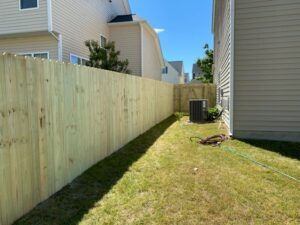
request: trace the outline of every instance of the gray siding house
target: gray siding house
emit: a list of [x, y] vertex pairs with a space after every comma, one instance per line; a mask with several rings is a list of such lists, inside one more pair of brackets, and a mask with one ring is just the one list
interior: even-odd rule
[[213, 25], [215, 53], [214, 80], [217, 85], [217, 98], [218, 106], [223, 108], [224, 112], [223, 117], [225, 123], [234, 137], [240, 138], [300, 141], [300, 0], [294, 0], [214, 0]]

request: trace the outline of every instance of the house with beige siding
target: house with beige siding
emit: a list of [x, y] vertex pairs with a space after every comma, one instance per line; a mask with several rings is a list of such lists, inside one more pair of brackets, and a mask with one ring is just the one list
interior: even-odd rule
[[[129, 58], [129, 68], [135, 75], [148, 77], [154, 79], [161, 79], [157, 71], [160, 71], [163, 66], [162, 55], [158, 38], [152, 27], [144, 20], [136, 21], [130, 25], [126, 26], [113, 26], [110, 22], [121, 16], [132, 14], [128, 0], [19, 0], [1, 0], [0, 5], [0, 52], [7, 52], [22, 55], [45, 58], [79, 64], [85, 64], [89, 54], [88, 49], [84, 43], [87, 40], [98, 40], [102, 46], [108, 41], [116, 41], [117, 49], [121, 51], [121, 58]], [[121, 40], [117, 35], [117, 33], [123, 34]], [[146, 59], [151, 63], [145, 64]]]
[[299, 64], [300, 48], [300, 0], [294, 0], [224, 0], [214, 0], [213, 25], [215, 53], [214, 64], [214, 81], [217, 85], [217, 98], [218, 106], [224, 110], [223, 118], [232, 135], [237, 138], [300, 141], [300, 68]]

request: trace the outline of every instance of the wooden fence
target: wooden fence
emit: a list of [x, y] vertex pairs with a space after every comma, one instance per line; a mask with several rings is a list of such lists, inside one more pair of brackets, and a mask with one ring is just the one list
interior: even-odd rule
[[209, 107], [214, 107], [216, 104], [216, 86], [212, 84], [186, 84], [182, 85], [175, 85], [174, 90], [174, 108], [175, 112], [182, 112], [189, 113], [189, 100], [192, 99], [207, 99], [209, 104]]
[[10, 224], [63, 187], [94, 164], [117, 150], [133, 139], [169, 116], [173, 113], [173, 86], [162, 82], [117, 73], [52, 61], [4, 55], [0, 57], [0, 225]]

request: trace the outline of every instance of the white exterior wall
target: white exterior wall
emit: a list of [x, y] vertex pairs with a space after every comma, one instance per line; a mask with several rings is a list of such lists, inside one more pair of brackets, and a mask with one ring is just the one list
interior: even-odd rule
[[5, 52], [16, 54], [21, 53], [42, 52], [49, 52], [49, 58], [52, 59], [57, 59], [58, 57], [58, 45], [57, 41], [53, 36], [45, 34], [46, 35], [32, 36], [19, 37], [1, 38], [0, 41], [0, 53]]
[[165, 62], [165, 66], [168, 67], [168, 73], [166, 74], [162, 74], [162, 81], [169, 83], [176, 84], [180, 84], [180, 78], [179, 73], [171, 66], [173, 65], [170, 65], [166, 60]]
[[111, 4], [108, 0], [85, 0], [87, 1], [79, 0], [52, 0], [53, 18], [53, 30], [62, 35], [63, 51], [63, 61], [69, 61], [71, 53], [84, 58], [88, 58], [89, 52], [84, 42], [87, 40], [100, 40], [100, 35], [105, 36], [109, 41], [110, 37], [109, 28], [107, 24], [108, 22], [118, 15], [122, 15], [127, 13], [123, 0], [113, 0]]
[[[215, 1], [216, 6], [215, 7], [214, 30], [214, 47], [215, 45], [214, 54], [214, 62], [215, 66], [214, 75], [214, 83], [217, 84], [217, 105], [224, 109], [223, 115], [223, 119], [228, 128], [230, 128], [230, 97], [231, 93], [230, 87], [231, 65], [231, 25], [230, 4], [230, 0]], [[223, 91], [223, 96], [221, 96], [221, 91]]]
[[142, 72], [141, 51], [141, 30], [140, 25], [136, 23], [132, 23], [132, 24], [123, 25], [125, 24], [118, 25], [114, 25], [116, 24], [110, 26], [110, 33], [111, 41], [115, 41], [116, 50], [120, 50], [120, 59], [124, 60], [128, 58], [129, 64], [129, 69], [131, 70], [131, 74], [139, 76], [141, 76]]
[[147, 26], [143, 25], [141, 26], [143, 26], [142, 33], [143, 31], [142, 38], [142, 42], [143, 46], [142, 53], [143, 67], [142, 76], [145, 77], [161, 81], [162, 79], [161, 71], [163, 67], [163, 65], [160, 60], [161, 56], [161, 49], [159, 49], [156, 45], [155, 41], [156, 37], [152, 33]]
[[236, 0], [235, 25], [235, 88], [234, 133], [236, 137], [267, 139], [300, 141], [300, 57], [300, 0], [275, 0], [271, 1], [267, 0], [254, 1], [244, 0]]
[[4, 35], [29, 32], [47, 31], [48, 29], [47, 3], [47, 0], [39, 0], [39, 8], [37, 9], [24, 10], [20, 10], [20, 4], [19, 0], [0, 0], [0, 35]]

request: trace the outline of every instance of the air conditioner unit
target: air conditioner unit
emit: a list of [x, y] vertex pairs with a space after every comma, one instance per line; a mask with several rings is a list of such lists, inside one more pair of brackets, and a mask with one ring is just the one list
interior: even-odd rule
[[204, 99], [192, 99], [189, 101], [190, 111], [190, 121], [193, 122], [198, 123], [206, 121], [208, 117], [208, 100]]

